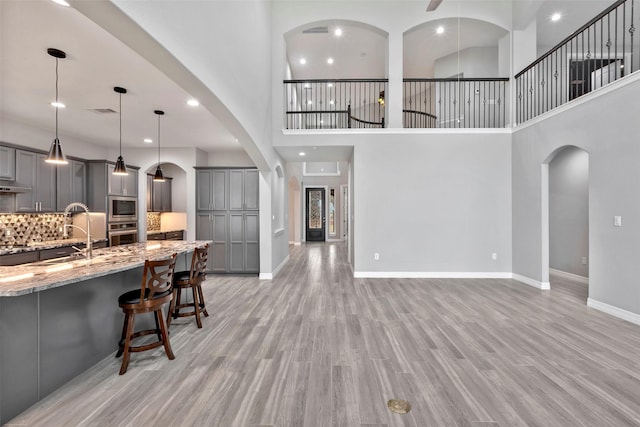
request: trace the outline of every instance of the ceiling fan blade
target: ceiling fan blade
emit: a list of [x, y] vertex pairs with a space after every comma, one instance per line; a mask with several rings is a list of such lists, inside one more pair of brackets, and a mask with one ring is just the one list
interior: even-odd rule
[[426, 10], [427, 11], [433, 11], [437, 9], [440, 4], [441, 4], [442, 0], [430, 0], [430, 1]]

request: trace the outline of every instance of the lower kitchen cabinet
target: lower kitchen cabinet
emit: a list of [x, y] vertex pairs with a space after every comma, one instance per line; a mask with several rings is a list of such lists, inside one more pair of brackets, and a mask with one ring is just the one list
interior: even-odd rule
[[199, 212], [197, 215], [196, 230], [196, 240], [211, 240], [208, 257], [207, 270], [216, 273], [230, 273], [229, 262], [228, 221], [228, 214], [225, 212]]

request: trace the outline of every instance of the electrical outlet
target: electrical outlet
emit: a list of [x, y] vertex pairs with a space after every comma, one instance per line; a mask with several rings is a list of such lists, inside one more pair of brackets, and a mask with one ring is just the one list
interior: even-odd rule
[[622, 220], [621, 216], [614, 216], [614, 226], [619, 227], [623, 226], [622, 225]]
[[582, 257], [582, 264], [585, 265], [587, 264], [587, 257]]
[[379, 260], [380, 256], [379, 257], [379, 253], [374, 253], [374, 260]]
[[492, 253], [492, 260], [497, 260], [497, 253]]

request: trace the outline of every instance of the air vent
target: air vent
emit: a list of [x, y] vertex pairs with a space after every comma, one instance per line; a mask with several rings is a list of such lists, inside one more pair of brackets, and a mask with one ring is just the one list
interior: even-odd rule
[[304, 30], [303, 29], [303, 34], [327, 34], [328, 32], [328, 27], [324, 26], [320, 27], [315, 27]]
[[116, 113], [116, 111], [110, 108], [94, 108], [93, 109], [89, 109], [87, 110], [95, 113], [100, 114]]

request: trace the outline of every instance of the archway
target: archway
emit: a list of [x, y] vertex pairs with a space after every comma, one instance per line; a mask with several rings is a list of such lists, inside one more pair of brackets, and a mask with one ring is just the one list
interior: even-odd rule
[[588, 285], [589, 243], [589, 213], [588, 209], [589, 175], [589, 154], [584, 150], [575, 146], [562, 146], [551, 153], [545, 160], [542, 166], [542, 265], [542, 282], [551, 288], [551, 281], [568, 280], [578, 285], [573, 287], [571, 291], [573, 294], [586, 302], [588, 291], [587, 287], [580, 288], [579, 284]]
[[[152, 178], [158, 164], [153, 165], [144, 170], [145, 174], [144, 198], [145, 202], [146, 222], [140, 224], [145, 236], [147, 232], [154, 231], [168, 231], [187, 230], [187, 214], [188, 210], [187, 191], [187, 173], [183, 168], [173, 163], [160, 163], [166, 182], [154, 182]], [[162, 208], [156, 199], [158, 196], [165, 197], [170, 196], [170, 203], [164, 200]], [[170, 204], [170, 211], [166, 210]]]

